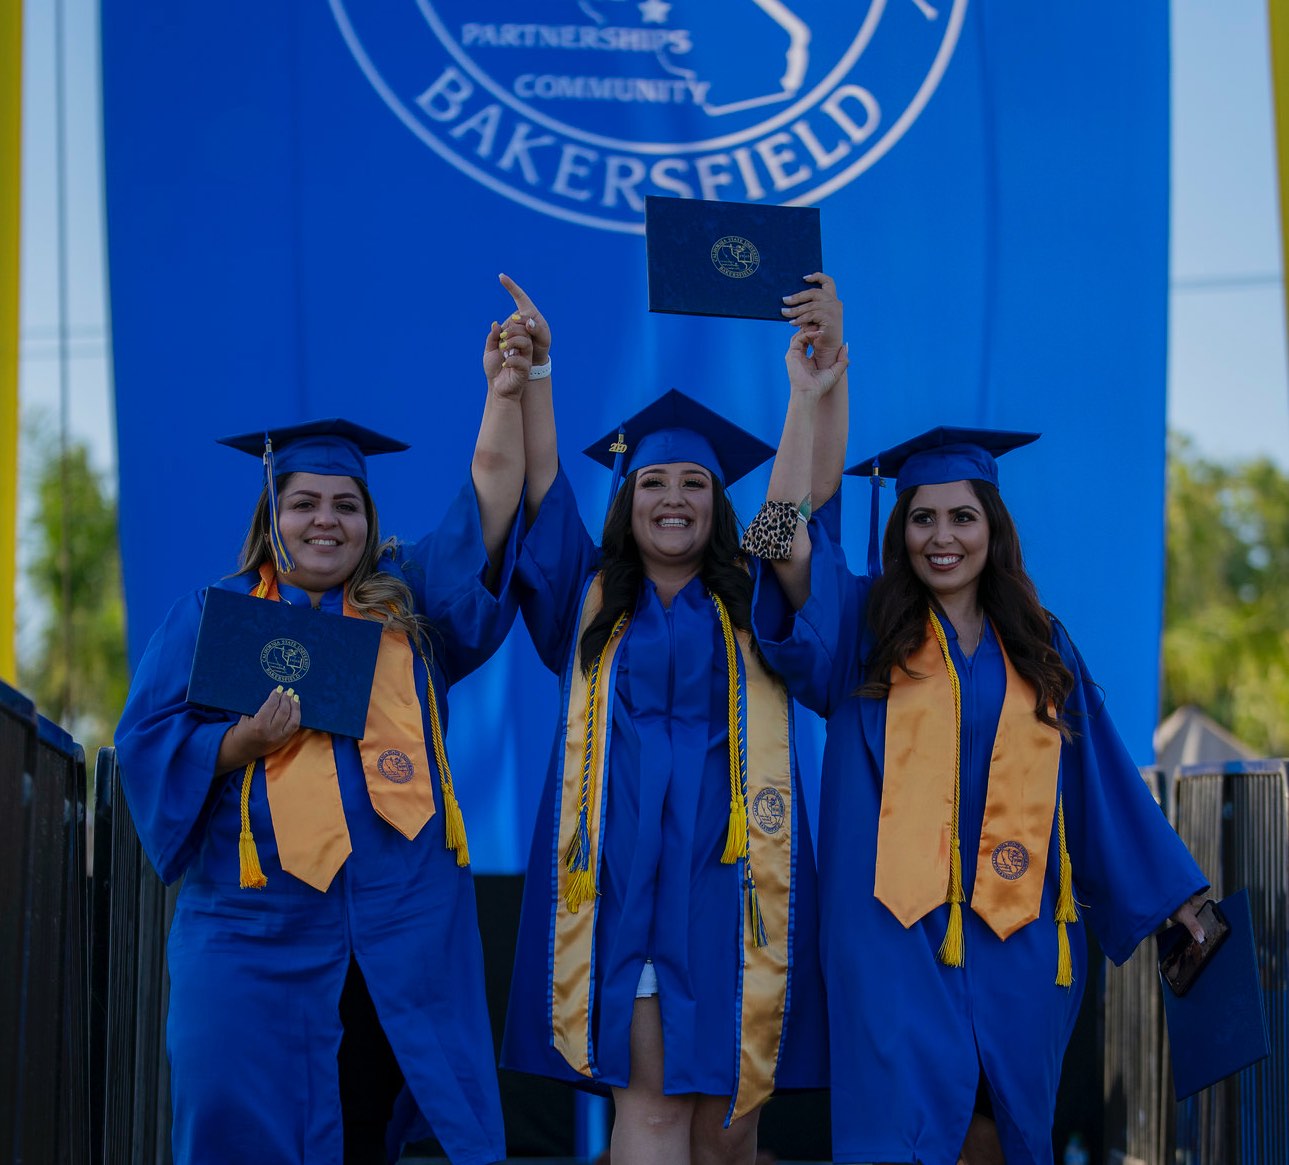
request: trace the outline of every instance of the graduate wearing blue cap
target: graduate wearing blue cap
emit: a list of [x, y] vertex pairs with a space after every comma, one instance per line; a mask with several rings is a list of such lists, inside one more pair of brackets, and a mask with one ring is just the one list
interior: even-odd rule
[[501, 354], [494, 329], [484, 356], [489, 385], [471, 476], [436, 532], [412, 544], [382, 538], [368, 484], [368, 458], [408, 446], [341, 418], [261, 429], [222, 442], [264, 460], [264, 485], [237, 571], [212, 587], [384, 624], [362, 740], [301, 728], [299, 695], [265, 678], [266, 700], [255, 715], [240, 716], [187, 703], [186, 695], [206, 590], [181, 598], [153, 637], [138, 667], [116, 738], [125, 791], [144, 849], [166, 883], [184, 878], [167, 950], [171, 988], [167, 1040], [171, 1073], [174, 1160], [181, 1164], [330, 1165], [395, 1161], [404, 1142], [434, 1134], [455, 1165], [485, 1165], [506, 1156], [466, 835], [445, 742], [449, 686], [481, 665], [500, 644], [513, 620], [511, 532], [521, 493], [523, 469], [520, 396], [526, 384], [532, 345], [522, 338]]
[[[753, 1161], [759, 1108], [777, 1088], [821, 1087], [825, 1082], [822, 994], [817, 958], [815, 866], [795, 760], [791, 707], [781, 683], [764, 668], [747, 631], [753, 582], [739, 552], [737, 522], [725, 489], [772, 456], [772, 448], [685, 393], [669, 390], [585, 450], [612, 473], [609, 508], [598, 547], [584, 526], [570, 483], [558, 463], [550, 393], [525, 393], [528, 528], [517, 568], [521, 610], [539, 655], [560, 680], [562, 709], [530, 852], [501, 1063], [507, 1067], [614, 1094], [613, 1161]], [[829, 279], [792, 300], [790, 316], [823, 345], [827, 323], [839, 310]], [[549, 329], [537, 316], [538, 358], [549, 349]]]
[[[1042, 608], [1023, 564], [1017, 531], [1000, 497], [998, 457], [1036, 441], [1035, 433], [939, 427], [870, 458], [846, 472], [895, 481], [896, 501], [877, 562], [875, 537], [867, 574], [851, 574], [839, 541], [839, 504], [825, 483], [838, 481], [845, 447], [836, 440], [846, 389], [809, 365], [796, 341], [787, 354], [791, 396], [765, 507], [749, 527], [745, 545], [772, 562], [753, 604], [758, 642], [795, 697], [828, 720], [820, 815], [821, 953], [829, 1000], [834, 1161], [952, 1164], [959, 1162], [1052, 1163], [1052, 1125], [1060, 1068], [1089, 972], [1082, 924], [1091, 922], [1105, 952], [1119, 964], [1171, 914], [1198, 932], [1195, 910], [1205, 878], [1152, 799], [1103, 708], [1101, 694], [1061, 625]], [[793, 517], [809, 493], [820, 509], [808, 528]]]

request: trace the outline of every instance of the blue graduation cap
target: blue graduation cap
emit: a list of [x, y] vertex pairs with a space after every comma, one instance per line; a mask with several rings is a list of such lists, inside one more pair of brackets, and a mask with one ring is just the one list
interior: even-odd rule
[[295, 568], [281, 536], [278, 521], [276, 478], [289, 473], [306, 472], [332, 476], [348, 476], [367, 484], [366, 456], [406, 450], [409, 445], [342, 418], [329, 418], [220, 438], [216, 442], [255, 456], [262, 457], [270, 515], [270, 540], [277, 570], [282, 574]]
[[878, 489], [887, 478], [895, 477], [897, 495], [914, 488], [963, 480], [981, 480], [998, 487], [997, 457], [1038, 440], [1040, 433], [990, 429], [939, 426], [845, 469], [846, 475], [869, 476], [872, 483], [868, 569], [871, 578], [881, 574]]
[[610, 507], [625, 476], [640, 466], [690, 461], [707, 469], [726, 488], [774, 456], [775, 448], [675, 388], [671, 389], [584, 450], [585, 455], [614, 472], [609, 494]]

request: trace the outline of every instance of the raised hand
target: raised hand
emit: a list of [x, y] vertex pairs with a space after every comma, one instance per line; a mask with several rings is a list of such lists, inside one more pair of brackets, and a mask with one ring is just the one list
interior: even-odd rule
[[513, 300], [516, 310], [502, 322], [493, 322], [485, 343], [483, 366], [491, 390], [503, 398], [521, 399], [528, 380], [529, 369], [535, 365], [544, 364], [548, 358], [550, 345], [550, 328], [521, 287], [503, 273], [498, 278]]
[[806, 281], [819, 285], [783, 298], [782, 314], [796, 326], [814, 350], [812, 355], [817, 365], [823, 367], [835, 362], [844, 344], [843, 327], [843, 305], [837, 296], [835, 281], [825, 273], [817, 272], [805, 277]]
[[533, 341], [532, 356], [532, 364], [537, 365], [544, 364], [549, 357], [551, 345], [551, 334], [548, 322], [544, 318], [521, 287], [503, 273], [498, 276], [500, 282], [510, 295], [515, 305], [515, 311], [508, 322], [523, 326]]
[[844, 344], [838, 349], [833, 360], [821, 368], [820, 362], [806, 352], [811, 345], [808, 333], [803, 329], [794, 333], [785, 357], [790, 387], [793, 394], [821, 398], [827, 395], [844, 375], [849, 363], [848, 349]]

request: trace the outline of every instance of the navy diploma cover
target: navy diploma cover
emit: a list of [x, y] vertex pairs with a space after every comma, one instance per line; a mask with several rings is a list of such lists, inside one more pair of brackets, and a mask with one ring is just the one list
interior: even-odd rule
[[255, 714], [275, 687], [292, 688], [300, 699], [302, 726], [359, 739], [363, 737], [382, 628], [379, 622], [337, 615], [212, 587], [207, 590], [187, 695], [191, 703], [249, 715]]

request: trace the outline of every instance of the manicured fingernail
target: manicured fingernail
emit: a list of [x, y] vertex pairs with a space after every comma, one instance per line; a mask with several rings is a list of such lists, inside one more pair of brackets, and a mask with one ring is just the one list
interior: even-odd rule
[[784, 303], [788, 303], [789, 301], [792, 297], [790, 296], [785, 296], [781, 298]]
[[284, 691], [283, 687], [280, 683], [275, 690], [278, 694]]
[[286, 689], [286, 693], [289, 697], [294, 695], [294, 690], [295, 689], [291, 688]]
[[529, 318], [526, 322], [526, 326], [530, 328], [535, 328], [535, 319]]
[[298, 694], [294, 694], [293, 697], [294, 701], [298, 704], [300, 703], [300, 698]]

